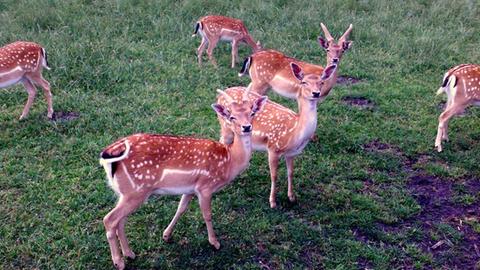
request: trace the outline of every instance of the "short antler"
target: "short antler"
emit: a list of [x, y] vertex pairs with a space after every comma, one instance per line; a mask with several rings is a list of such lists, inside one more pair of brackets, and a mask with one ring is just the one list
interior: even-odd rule
[[349, 27], [346, 31], [340, 38], [339, 41], [339, 43], [344, 42], [347, 40], [352, 30], [353, 26], [351, 23]]
[[328, 42], [333, 41], [334, 39], [327, 28], [323, 23], [321, 23], [321, 27], [324, 32], [325, 36], [326, 37]]

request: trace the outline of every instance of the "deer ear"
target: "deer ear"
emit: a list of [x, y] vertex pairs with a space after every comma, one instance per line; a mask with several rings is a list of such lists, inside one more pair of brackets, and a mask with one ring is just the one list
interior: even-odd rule
[[290, 64], [293, 74], [299, 81], [303, 81], [304, 77], [304, 75], [303, 71], [300, 66], [292, 62]]
[[222, 117], [227, 119], [228, 120], [231, 114], [230, 113], [225, 107], [219, 104], [211, 104], [212, 107], [218, 115]]
[[337, 65], [331, 65], [327, 67], [326, 67], [323, 72], [322, 75], [322, 80], [326, 80], [330, 78], [330, 77], [335, 71], [337, 67]]
[[351, 41], [344, 41], [342, 45], [343, 51], [345, 51], [351, 48], [353, 42]]
[[252, 113], [254, 114], [261, 110], [263, 110], [262, 109], [268, 100], [268, 97], [266, 96], [262, 96], [255, 100], [255, 101], [252, 108]]
[[318, 41], [321, 47], [325, 48], [323, 49], [328, 49], [328, 45], [329, 46], [327, 41], [323, 38], [320, 35], [318, 38]]

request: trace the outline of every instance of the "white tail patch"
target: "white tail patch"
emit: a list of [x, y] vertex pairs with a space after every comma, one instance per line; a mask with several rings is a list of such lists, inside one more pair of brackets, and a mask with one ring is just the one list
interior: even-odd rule
[[46, 59], [47, 57], [46, 52], [44, 48], [41, 48], [42, 51], [41, 58], [42, 61], [41, 62], [42, 66], [48, 70], [52, 69], [48, 66], [48, 64]]
[[126, 149], [123, 155], [119, 157], [108, 159], [100, 158], [99, 162], [104, 168], [108, 179], [110, 183], [113, 183], [112, 167], [111, 165], [112, 163], [120, 161], [124, 159], [128, 156], [130, 149], [130, 145], [128, 141], [129, 140], [125, 140], [125, 145]]

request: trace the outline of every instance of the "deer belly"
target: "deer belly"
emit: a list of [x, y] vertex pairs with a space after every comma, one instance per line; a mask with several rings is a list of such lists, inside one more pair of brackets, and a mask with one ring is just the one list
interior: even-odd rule
[[279, 94], [285, 97], [292, 99], [296, 99], [297, 93], [297, 87], [296, 83], [292, 82], [289, 80], [279, 76], [275, 76], [269, 83], [272, 89]]
[[290, 151], [285, 154], [285, 156], [291, 157], [292, 156], [296, 156], [302, 153], [307, 144], [308, 144], [309, 140], [307, 140], [303, 142], [296, 147], [294, 148]]
[[162, 195], [175, 195], [188, 194], [192, 194], [194, 193], [194, 189], [193, 186], [189, 186], [181, 187], [183, 186], [179, 186], [177, 187], [166, 187], [155, 189], [153, 193], [155, 194]]
[[10, 76], [6, 76], [4, 77], [0, 76], [0, 88], [2, 88], [14, 85], [21, 81], [22, 77], [20, 76], [14, 77]]

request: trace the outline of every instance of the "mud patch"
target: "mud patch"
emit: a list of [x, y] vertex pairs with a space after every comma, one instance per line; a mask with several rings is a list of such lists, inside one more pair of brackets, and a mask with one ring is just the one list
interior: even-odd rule
[[357, 84], [363, 82], [363, 80], [361, 79], [346, 75], [345, 76], [341, 76], [337, 77], [337, 79], [336, 83], [340, 85], [350, 85]]
[[71, 121], [76, 119], [80, 117], [80, 113], [76, 112], [65, 112], [58, 111], [54, 112], [51, 120], [54, 121]]
[[382, 142], [378, 139], [375, 139], [363, 145], [362, 146], [363, 150], [370, 152], [391, 153], [393, 153], [399, 156], [402, 156], [403, 154], [399, 147], [386, 143]]
[[375, 103], [367, 98], [360, 96], [346, 96], [342, 98], [342, 102], [347, 105], [352, 106], [350, 107], [355, 107], [363, 109], [372, 109], [375, 107]]
[[[468, 205], [455, 202], [455, 187], [458, 183], [420, 172], [417, 172], [411, 176], [407, 187], [414, 198], [421, 207], [420, 211], [417, 215], [398, 224], [392, 225], [378, 224], [384, 232], [396, 234], [416, 227], [421, 228], [424, 234], [414, 241], [423, 251], [432, 255], [436, 264], [440, 265], [446, 269], [474, 269], [480, 258], [480, 234], [475, 231], [473, 224], [478, 224], [480, 213], [480, 205], [478, 201]], [[480, 179], [465, 180], [462, 185], [467, 193], [475, 196], [480, 188]]]

